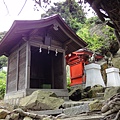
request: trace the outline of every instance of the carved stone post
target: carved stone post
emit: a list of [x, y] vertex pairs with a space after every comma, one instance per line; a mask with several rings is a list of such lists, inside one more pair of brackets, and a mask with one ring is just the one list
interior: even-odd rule
[[86, 74], [86, 87], [89, 86], [93, 87], [95, 85], [102, 85], [104, 88], [105, 86], [100, 70], [101, 69], [100, 65], [94, 63], [90, 63], [92, 64], [89, 64], [85, 66]]
[[120, 86], [120, 82], [119, 69], [117, 68], [111, 67], [113, 68], [110, 68], [106, 69], [107, 77], [107, 87], [114, 86]]

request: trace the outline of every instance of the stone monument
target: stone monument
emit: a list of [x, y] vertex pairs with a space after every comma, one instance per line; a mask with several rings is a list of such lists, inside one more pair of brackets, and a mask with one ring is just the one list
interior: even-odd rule
[[100, 68], [101, 70], [101, 66], [95, 63], [90, 63], [92, 64], [89, 64], [85, 66], [86, 74], [86, 87], [89, 86], [93, 87], [95, 85], [102, 85], [104, 88], [105, 86], [101, 73]]
[[120, 80], [119, 69], [114, 67], [112, 67], [107, 69], [106, 68], [107, 80], [107, 87], [114, 86], [120, 86]]
[[89, 64], [85, 66], [86, 74], [86, 87], [90, 86], [93, 87], [95, 85], [102, 85], [104, 88], [105, 86], [101, 73], [100, 69], [101, 71], [101, 66], [100, 65], [95, 63], [95, 55], [96, 55], [94, 52], [90, 59], [90, 64]]

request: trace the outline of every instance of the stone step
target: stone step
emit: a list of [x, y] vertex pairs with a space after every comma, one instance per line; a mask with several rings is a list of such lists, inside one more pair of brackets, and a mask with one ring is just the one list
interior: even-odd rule
[[[28, 112], [41, 115], [56, 115], [63, 114], [67, 116], [71, 116], [80, 115], [78, 114], [89, 112], [89, 107], [88, 103], [83, 103], [85, 104], [79, 104], [81, 105], [71, 107], [58, 109], [54, 110], [50, 110], [38, 111], [28, 111]], [[75, 103], [74, 105], [76, 105]]]
[[76, 106], [63, 109], [63, 113], [68, 116], [69, 116], [80, 115], [78, 114], [89, 112], [89, 105], [88, 104], [84, 104], [82, 105]]
[[28, 111], [28, 112], [40, 115], [55, 115], [62, 114], [63, 113], [63, 109], [58, 109], [54, 110], [50, 110], [38, 111]]
[[78, 106], [86, 104], [88, 104], [92, 101], [65, 101], [62, 106], [62, 108], [66, 109], [64, 108], [66, 108]]
[[29, 111], [29, 112], [41, 115], [54, 115], [54, 116], [58, 115], [62, 115], [62, 114], [68, 117], [70, 116], [70, 118], [68, 119], [67, 118], [64, 120], [72, 120], [74, 119], [70, 119], [74, 117], [72, 116], [76, 116], [79, 115], [79, 119], [77, 118], [74, 120], [99, 120], [102, 116], [100, 115], [91, 115], [93, 114], [89, 115], [80, 115], [84, 113], [88, 113], [90, 112], [89, 107], [89, 103], [92, 101], [80, 101], [76, 102], [70, 101], [69, 102], [65, 102], [63, 106], [66, 108], [57, 109], [55, 110], [51, 110], [37, 111]]

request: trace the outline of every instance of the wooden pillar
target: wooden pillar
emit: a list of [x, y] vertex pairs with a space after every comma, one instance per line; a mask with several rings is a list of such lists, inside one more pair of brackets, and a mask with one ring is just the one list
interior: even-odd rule
[[16, 91], [18, 91], [18, 87], [19, 75], [19, 58], [20, 54], [18, 49], [17, 54], [17, 63], [16, 76]]
[[29, 89], [30, 87], [30, 68], [31, 54], [31, 50], [29, 41], [27, 41], [26, 44], [26, 71], [25, 84], [25, 89]]
[[66, 74], [66, 65], [65, 52], [63, 52], [63, 88], [66, 89], [67, 89], [67, 85]]
[[8, 82], [9, 70], [9, 58], [8, 56], [7, 68], [7, 72], [6, 85], [6, 93], [8, 93]]
[[52, 79], [51, 77], [52, 81], [52, 85], [51, 87], [53, 90], [55, 86], [54, 85], [54, 65], [53, 56], [51, 54], [51, 69]]

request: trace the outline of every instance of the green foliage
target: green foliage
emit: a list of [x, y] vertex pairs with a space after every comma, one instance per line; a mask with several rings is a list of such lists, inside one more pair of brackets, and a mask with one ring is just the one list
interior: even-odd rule
[[80, 28], [77, 32], [77, 35], [81, 37], [84, 41], [88, 43], [88, 46], [87, 46], [90, 50], [97, 51], [103, 54], [105, 53], [103, 52], [107, 51], [105, 50], [110, 51], [111, 47], [112, 44], [113, 46], [113, 43], [116, 43], [116, 38], [114, 34], [114, 30], [108, 26], [107, 26], [103, 23], [96, 17], [92, 17], [92, 18], [87, 19], [85, 23], [85, 24], [82, 25], [81, 30]]
[[100, 48], [101, 46], [102, 48], [103, 43], [102, 38], [96, 35], [97, 34], [90, 35], [89, 28], [90, 27], [86, 24], [84, 24], [81, 30], [80, 28], [77, 33], [77, 35], [81, 37], [87, 44], [88, 42], [88, 46], [87, 46], [90, 50], [94, 50], [95, 52], [95, 50]]
[[6, 86], [6, 72], [5, 71], [1, 71], [0, 74], [0, 99], [3, 99], [4, 97]]
[[86, 19], [85, 14], [83, 11], [82, 6], [78, 6], [80, 5], [76, 2], [75, 1], [75, 0], [70, 1], [68, 2], [67, 0], [64, 2], [58, 2], [53, 4], [55, 5], [50, 7], [52, 8], [48, 9], [48, 11], [46, 13], [41, 15], [42, 18], [50, 16], [54, 14], [60, 14], [62, 18], [64, 18], [66, 22], [73, 30], [73, 31], [77, 32], [76, 31], [81, 28], [81, 24], [84, 24]]
[[1, 56], [0, 59], [0, 68], [7, 66], [7, 57], [3, 56]]
[[67, 88], [69, 92], [71, 88], [70, 83], [71, 85], [71, 82], [70, 77], [71, 76], [67, 77]]

